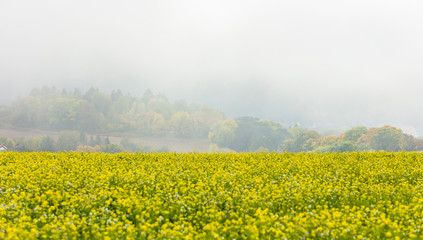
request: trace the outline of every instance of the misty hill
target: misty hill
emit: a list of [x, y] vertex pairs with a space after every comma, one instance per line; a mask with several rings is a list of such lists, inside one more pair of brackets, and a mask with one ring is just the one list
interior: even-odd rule
[[[326, 136], [316, 131], [296, 126], [286, 129], [279, 123], [254, 117], [226, 118], [222, 112], [196, 104], [188, 104], [184, 99], [171, 103], [164, 94], [155, 94], [148, 90], [140, 97], [124, 94], [119, 89], [107, 94], [95, 88], [91, 88], [83, 94], [78, 88], [71, 91], [45, 87], [41, 89], [33, 89], [29, 95], [8, 106], [0, 107], [0, 128], [17, 129], [23, 131], [36, 129], [50, 133], [45, 136], [26, 136], [30, 139], [21, 138], [13, 139], [13, 136], [4, 136], [0, 131], [0, 144], [6, 143], [10, 150], [21, 151], [65, 151], [69, 150], [113, 152], [130, 151], [192, 151], [196, 150], [217, 152], [222, 151], [251, 152], [257, 151], [316, 152], [341, 152], [381, 150], [390, 151], [423, 151], [423, 141], [405, 133], [400, 129], [390, 126], [369, 129], [363, 126], [353, 128], [339, 135]], [[151, 149], [151, 144], [156, 149]]]
[[148, 89], [141, 98], [125, 94], [118, 90], [114, 91], [110, 94], [106, 94], [92, 87], [83, 94], [78, 88], [71, 92], [64, 90], [60, 91], [54, 88], [44, 87], [40, 89], [33, 89], [29, 95], [17, 101], [9, 107], [3, 107], [0, 111], [1, 122], [17, 127], [59, 131], [68, 130], [76, 130], [81, 132], [101, 134], [113, 134], [130, 133], [137, 136], [172, 136], [184, 138], [207, 138], [211, 125], [225, 118], [223, 113], [204, 106], [194, 104], [188, 105], [185, 100], [180, 100], [170, 103], [164, 94], [155, 95]]

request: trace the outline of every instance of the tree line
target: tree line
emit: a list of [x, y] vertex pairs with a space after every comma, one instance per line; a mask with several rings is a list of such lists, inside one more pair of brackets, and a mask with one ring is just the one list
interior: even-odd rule
[[[423, 141], [405, 133], [400, 129], [390, 126], [369, 129], [362, 126], [353, 128], [338, 136], [334, 135], [322, 136], [319, 132], [297, 126], [289, 128], [285, 128], [279, 123], [252, 117], [226, 118], [222, 112], [203, 106], [195, 104], [189, 104], [184, 100], [178, 100], [172, 103], [162, 94], [153, 94], [149, 89], [140, 97], [124, 94], [119, 90], [114, 90], [110, 94], [106, 94], [95, 88], [91, 88], [83, 94], [78, 88], [70, 91], [64, 89], [60, 91], [54, 88], [44, 87], [40, 89], [33, 89], [29, 95], [17, 101], [10, 106], [0, 107], [0, 122], [16, 127], [58, 131], [62, 133], [56, 141], [47, 136], [28, 139], [0, 139], [5, 144], [18, 151], [30, 150], [49, 151], [61, 151], [76, 150], [112, 152], [125, 151], [150, 151], [152, 150], [137, 146], [127, 140], [117, 146], [92, 136], [107, 135], [120, 135], [137, 137], [142, 136], [155, 136], [159, 137], [170, 136], [181, 138], [208, 138], [211, 144], [211, 151], [226, 151], [247, 152], [260, 151], [283, 152], [339, 152], [362, 151], [423, 151]], [[92, 137], [86, 139], [87, 134]]]
[[39, 136], [27, 138], [20, 137], [14, 138], [4, 136], [0, 136], [0, 142], [8, 147], [8, 151], [25, 152], [52, 152], [67, 151], [90, 152], [119, 153], [120, 152], [169, 152], [170, 150], [165, 146], [158, 149], [153, 149], [149, 146], [142, 146], [134, 142], [128, 138], [123, 138], [119, 144], [112, 144], [108, 136], [92, 135], [88, 136], [81, 132], [68, 130], [60, 132], [56, 140], [48, 135], [44, 136]]
[[411, 135], [405, 134], [401, 129], [390, 126], [385, 126], [378, 128], [367, 128], [363, 126], [354, 127], [338, 136], [334, 135], [323, 136], [316, 131], [304, 128], [298, 126], [287, 129], [283, 128], [280, 124], [273, 122], [250, 117], [243, 117], [235, 120], [229, 119], [223, 120], [213, 125], [209, 134], [209, 140], [221, 148], [229, 148], [239, 152], [263, 151], [280, 152], [337, 152], [370, 151], [423, 151], [423, 139], [418, 139]]
[[119, 90], [114, 91], [110, 94], [106, 94], [94, 88], [90, 88], [87, 92], [83, 93], [78, 89], [68, 91], [64, 89], [60, 91], [54, 88], [44, 87], [40, 89], [33, 89], [28, 96], [17, 101], [9, 107], [0, 108], [0, 120], [15, 127], [60, 131], [67, 130], [74, 130], [87, 133], [131, 133], [141, 136], [174, 136], [184, 138], [207, 138], [211, 125], [218, 121], [225, 119], [224, 114], [204, 106], [193, 104], [189, 105], [185, 100], [178, 100], [173, 103], [169, 102], [165, 95], [161, 94], [155, 95], [148, 89], [143, 96], [137, 98], [128, 94], [124, 94]]

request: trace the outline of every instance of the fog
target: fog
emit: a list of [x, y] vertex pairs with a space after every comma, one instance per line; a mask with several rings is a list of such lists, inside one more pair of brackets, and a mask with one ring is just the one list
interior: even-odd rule
[[228, 1], [104, 1], [96, 0], [74, 1], [37, 1], [1, 0], [0, 8], [0, 102], [8, 105], [19, 97], [26, 96], [32, 88], [44, 85], [70, 89], [77, 87], [84, 90], [92, 86], [105, 91], [117, 89], [139, 96], [149, 89], [156, 93], [163, 93], [172, 100], [183, 99], [221, 110], [229, 117], [249, 115], [281, 122], [287, 127], [298, 122], [304, 126], [314, 128], [344, 128], [357, 125], [378, 126], [388, 124], [400, 127], [412, 126], [423, 136], [423, 112], [420, 104], [423, 100], [421, 92], [423, 85], [423, 2], [415, 0], [401, 1], [364, 0], [348, 1], [305, 0], [293, 1], [254, 1], [250, 0]]

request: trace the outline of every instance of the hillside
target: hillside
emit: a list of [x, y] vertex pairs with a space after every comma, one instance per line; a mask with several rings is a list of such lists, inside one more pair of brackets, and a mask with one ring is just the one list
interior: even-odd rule
[[109, 95], [91, 87], [85, 94], [77, 89], [70, 91], [64, 89], [60, 91], [54, 88], [43, 87], [42, 89], [35, 89], [27, 96], [8, 106], [0, 107], [0, 144], [6, 144], [11, 151], [69, 151], [108, 152], [112, 153], [125, 151], [132, 152], [172, 151], [181, 152], [198, 151], [202, 152], [211, 151], [215, 152], [224, 151], [249, 152], [265, 151], [272, 152], [340, 152], [363, 151], [423, 151], [423, 140], [405, 133], [399, 128], [387, 126], [368, 128], [364, 126], [354, 127], [339, 135], [323, 135], [317, 131], [296, 126], [286, 129], [278, 122], [246, 116], [233, 119], [225, 117], [222, 112], [197, 104], [188, 104], [185, 100], [169, 101], [165, 95], [146, 91], [142, 97], [132, 96], [115, 89]]

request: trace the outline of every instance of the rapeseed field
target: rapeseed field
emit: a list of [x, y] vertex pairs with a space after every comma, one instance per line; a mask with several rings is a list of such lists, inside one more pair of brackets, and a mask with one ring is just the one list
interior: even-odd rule
[[234, 154], [183, 153], [131, 154], [73, 153], [25, 153], [5, 152], [0, 154], [0, 239], [423, 239], [423, 153], [391, 153], [381, 152], [369, 153], [325, 154], [303, 153], [296, 154], [256, 153]]

